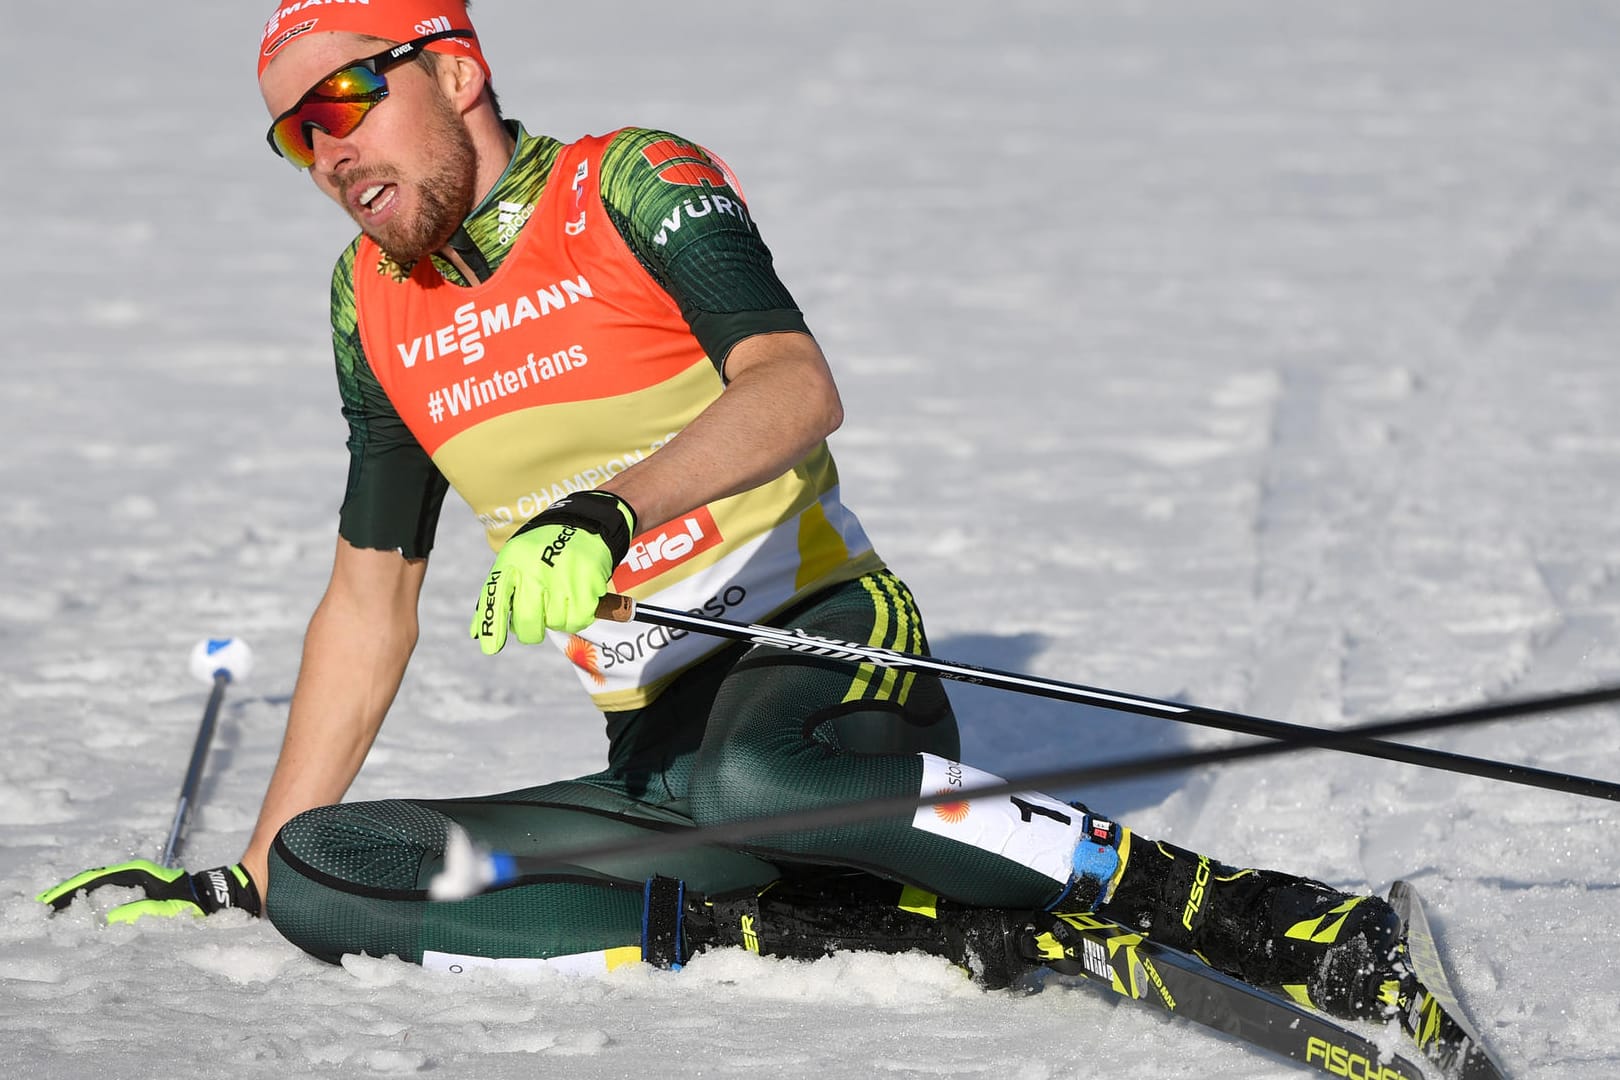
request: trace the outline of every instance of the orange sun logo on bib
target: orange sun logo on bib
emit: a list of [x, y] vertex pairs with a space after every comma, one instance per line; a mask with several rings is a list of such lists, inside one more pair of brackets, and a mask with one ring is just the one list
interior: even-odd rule
[[564, 648], [564, 653], [567, 659], [586, 673], [598, 685], [605, 685], [607, 680], [600, 667], [597, 648], [594, 644], [577, 635], [572, 635]]
[[[949, 824], [956, 824], [966, 819], [970, 811], [970, 804], [964, 800], [935, 804], [933, 808], [935, 815], [941, 820]], [[952, 793], [950, 789], [942, 789], [938, 794], [943, 795]]]

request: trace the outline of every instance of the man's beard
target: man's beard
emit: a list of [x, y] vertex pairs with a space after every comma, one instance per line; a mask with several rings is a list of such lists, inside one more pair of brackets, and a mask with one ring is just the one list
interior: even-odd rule
[[476, 160], [472, 140], [450, 103], [441, 97], [435, 97], [423, 141], [434, 148], [433, 171], [413, 187], [419, 206], [413, 218], [397, 215], [371, 236], [389, 257], [402, 267], [408, 268], [426, 255], [443, 247], [473, 209]]

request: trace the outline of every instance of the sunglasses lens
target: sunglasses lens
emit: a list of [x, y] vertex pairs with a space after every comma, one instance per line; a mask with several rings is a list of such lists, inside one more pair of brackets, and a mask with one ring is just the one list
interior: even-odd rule
[[314, 151], [310, 135], [310, 128], [318, 128], [337, 138], [344, 137], [355, 129], [373, 104], [368, 101], [354, 102], [309, 102], [274, 126], [274, 143], [281, 154], [299, 168], [309, 168], [314, 162]]
[[354, 130], [373, 106], [387, 96], [387, 85], [384, 77], [362, 66], [344, 69], [329, 76], [310, 90], [295, 108], [277, 120], [271, 128], [271, 141], [276, 151], [297, 168], [309, 168], [315, 159], [310, 130], [317, 128], [336, 138], [342, 138]]
[[387, 88], [384, 76], [357, 64], [334, 73], [316, 85], [306, 96], [306, 100], [320, 98], [345, 100], [363, 97], [372, 97]]

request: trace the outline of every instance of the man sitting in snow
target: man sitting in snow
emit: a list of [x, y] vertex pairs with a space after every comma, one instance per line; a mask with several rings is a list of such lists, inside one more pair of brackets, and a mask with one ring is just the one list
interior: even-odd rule
[[[894, 931], [874, 881], [940, 896], [953, 911], [1102, 913], [1243, 978], [1344, 1016], [1375, 1015], [1401, 975], [1396, 917], [1387, 903], [1281, 873], [1229, 867], [1042, 795], [992, 799], [841, 827], [765, 836], [744, 852], [712, 848], [549, 868], [470, 899], [435, 904], [425, 897], [451, 825], [536, 867], [550, 851], [869, 798], [920, 796], [995, 779], [959, 765], [956, 721], [937, 679], [594, 619], [607, 593], [907, 651], [927, 651], [922, 622], [907, 586], [887, 568], [842, 499], [826, 439], [843, 417], [827, 362], [781, 281], [733, 174], [715, 155], [669, 132], [631, 128], [566, 144], [502, 118], [478, 38], [461, 0], [375, 0], [365, 5], [286, 0], [267, 25], [257, 51], [272, 148], [345, 209], [361, 229], [332, 276], [332, 327], [351, 457], [330, 584], [309, 626], [282, 750], [242, 862], [196, 875], [137, 862], [88, 872], [44, 895], [58, 905], [99, 884], [140, 885], [148, 897], [114, 910], [113, 918], [239, 908], [266, 914], [289, 939], [324, 960], [357, 951], [443, 966], [489, 958], [611, 957], [642, 945], [644, 919], [688, 919], [688, 944], [662, 960], [737, 936], [726, 906], [657, 901], [647, 879], [680, 879], [692, 895], [751, 898], [787, 873], [799, 882], [761, 912], [768, 949], [931, 946], [928, 930]], [[610, 745], [606, 768], [590, 776], [485, 797], [339, 805], [383, 722], [416, 641], [417, 601], [446, 488], [465, 497], [498, 555], [477, 596], [471, 632], [486, 653], [552, 636], [604, 713]], [[968, 943], [987, 982], [1006, 981], [978, 938]], [[963, 916], [947, 953], [989, 923]], [[1033, 924], [1021, 917], [994, 924], [1013, 935]]]

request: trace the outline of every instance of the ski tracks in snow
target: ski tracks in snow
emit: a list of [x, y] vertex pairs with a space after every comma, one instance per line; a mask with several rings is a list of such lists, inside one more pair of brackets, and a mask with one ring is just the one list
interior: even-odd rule
[[[1405, 256], [1354, 277], [1353, 254], [1296, 263], [1293, 277], [1263, 282], [1253, 296], [1288, 315], [1256, 352], [1269, 358], [1272, 387], [1267, 441], [1255, 459], [1251, 632], [1243, 711], [1300, 723], [1333, 726], [1612, 681], [1620, 668], [1620, 578], [1614, 522], [1602, 496], [1620, 462], [1606, 409], [1620, 387], [1606, 367], [1607, 343], [1620, 337], [1616, 308], [1617, 201], [1576, 137], [1573, 169], [1545, 162], [1495, 189], [1434, 198], [1403, 223], [1413, 236], [1450, 236], [1451, 244], [1413, 243]], [[1439, 812], [1462, 785], [1491, 783], [1344, 755], [1307, 754], [1204, 777], [1167, 810], [1190, 833], [1260, 860], [1310, 851], [1304, 870], [1348, 885], [1382, 887], [1394, 876], [1448, 872], [1455, 846], [1473, 847], [1501, 821], [1461, 822]], [[1598, 719], [1562, 717], [1439, 736], [1429, 742], [1461, 752], [1598, 775], [1620, 775], [1616, 755], [1589, 755]], [[1503, 796], [1559, 818], [1589, 816], [1579, 799], [1503, 788]], [[1307, 238], [1278, 226], [1271, 257], [1300, 259]], [[1318, 814], [1344, 814], [1343, 842], [1324, 844]]]

